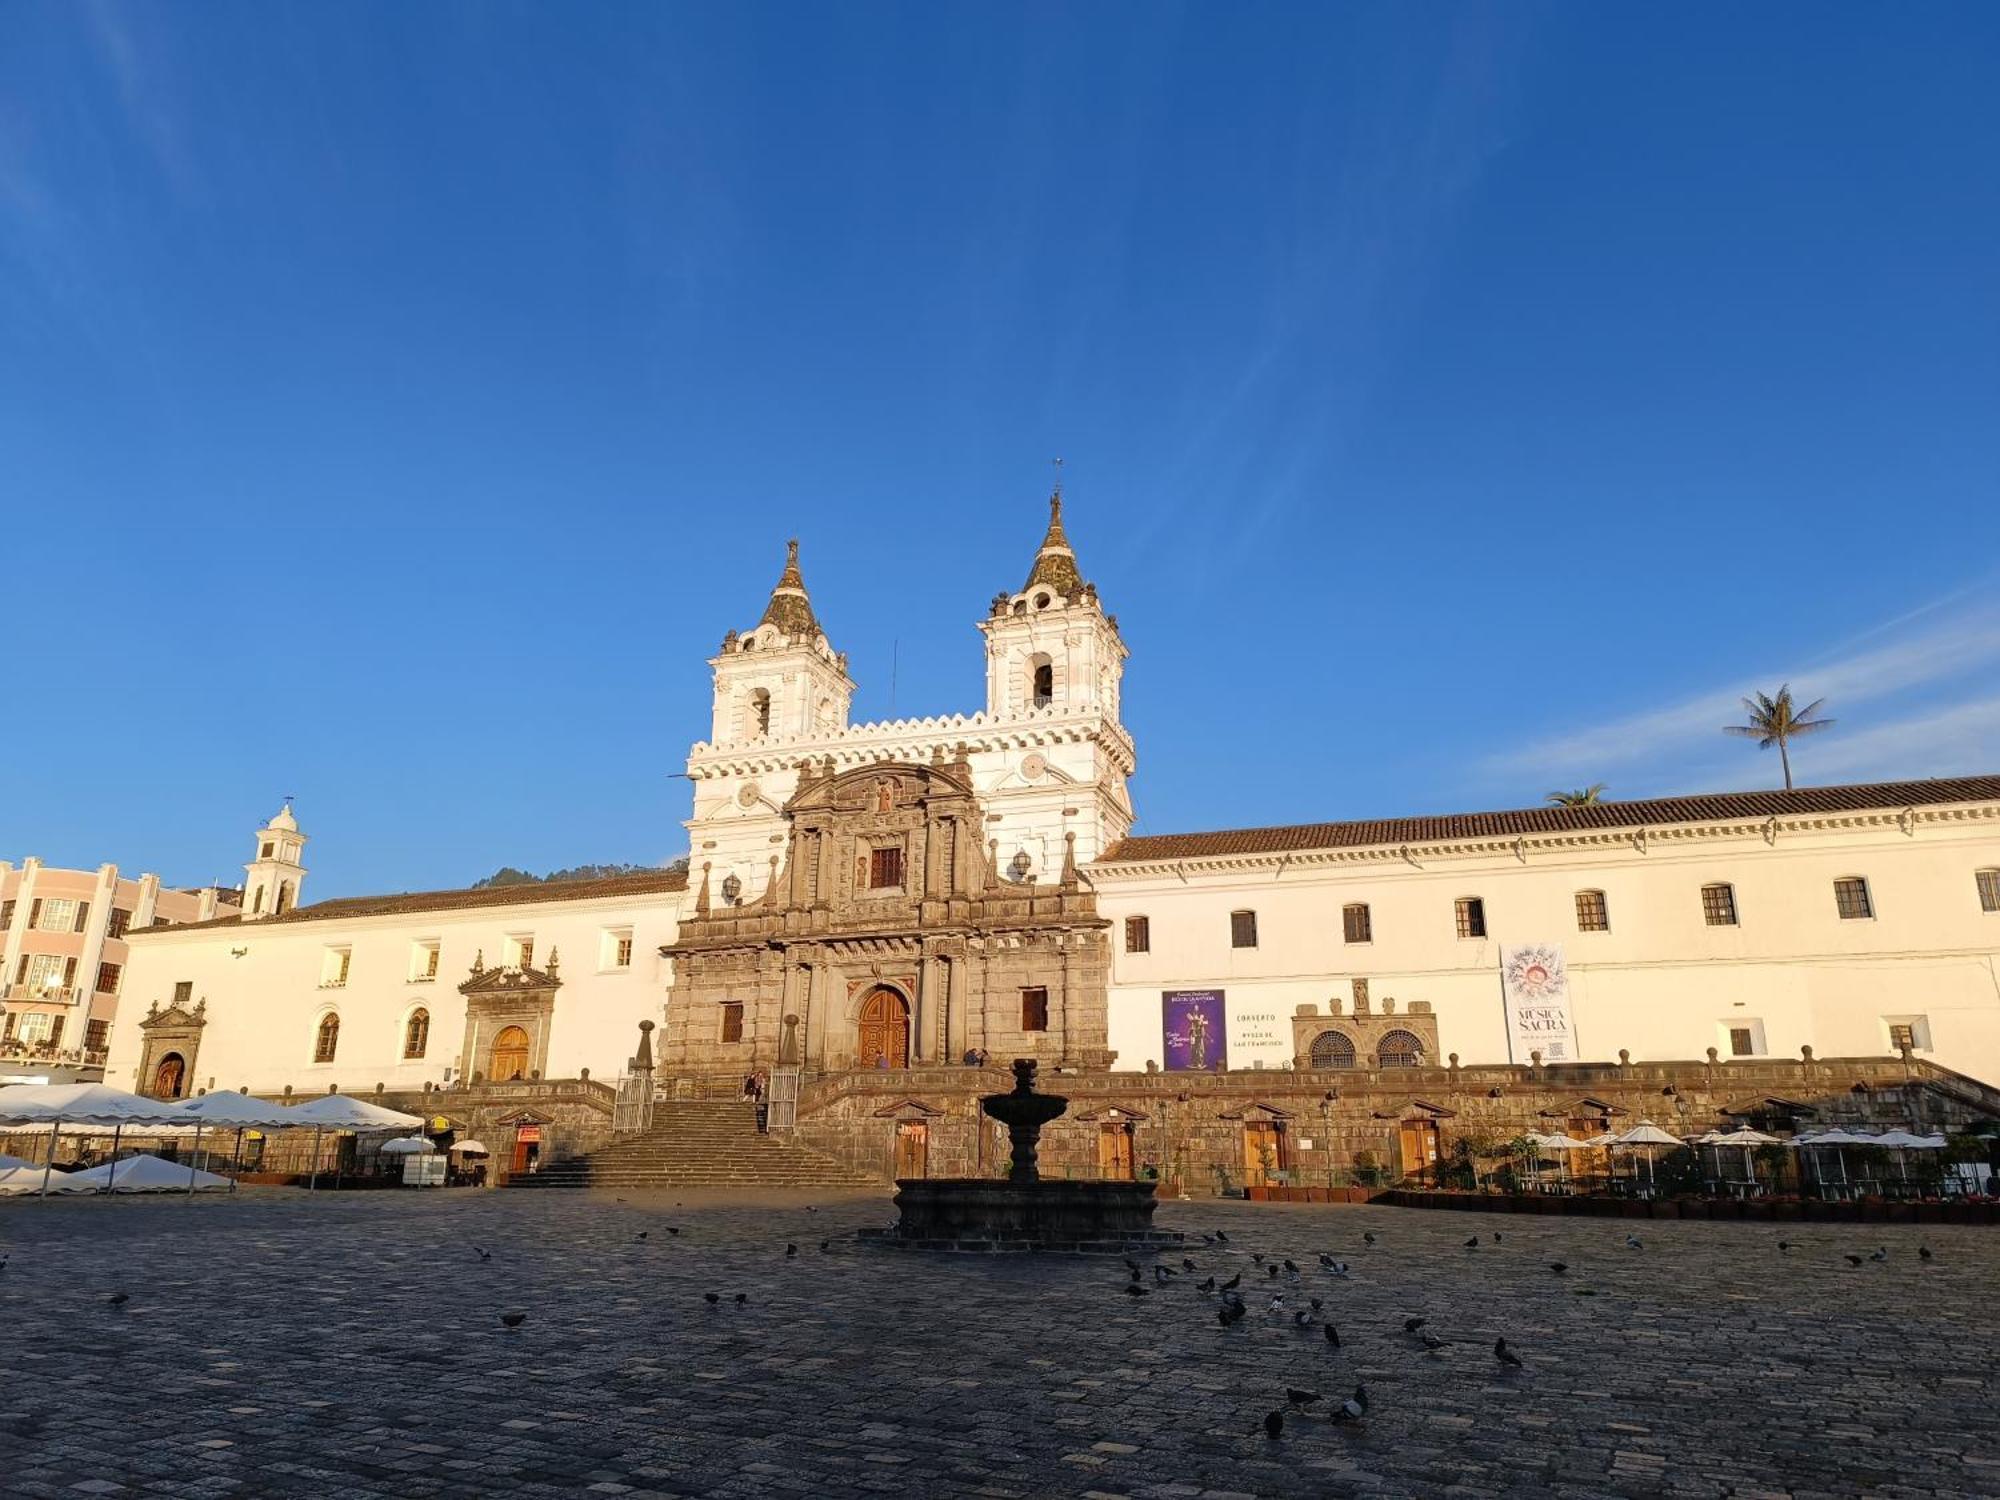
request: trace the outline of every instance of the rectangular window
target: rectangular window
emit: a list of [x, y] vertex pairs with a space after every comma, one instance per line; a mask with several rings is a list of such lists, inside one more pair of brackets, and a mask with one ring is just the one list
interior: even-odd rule
[[1896, 1023], [1889, 1026], [1891, 1047], [1900, 1053], [1904, 1049], [1914, 1050], [1916, 1043], [1914, 1026], [1906, 1023]]
[[344, 987], [348, 980], [351, 964], [351, 949], [346, 947], [329, 947], [324, 952], [320, 988]]
[[900, 845], [873, 848], [870, 853], [869, 882], [870, 888], [881, 889], [900, 887], [903, 879], [903, 851]]
[[1929, 1051], [1933, 1045], [1928, 1017], [1924, 1015], [1902, 1015], [1883, 1017], [1891, 1050], [1899, 1054], [1906, 1046], [1913, 1051]]
[[178, 981], [174, 984], [173, 993], [173, 1004], [181, 1006], [187, 1005], [192, 1000], [192, 981]]
[[1608, 907], [1604, 891], [1599, 890], [1586, 890], [1575, 893], [1575, 905], [1578, 931], [1608, 931]]
[[[1991, 913], [2000, 912], [2000, 868], [1979, 870], [1975, 878], [1982, 911]], [[0, 920], [0, 929], [7, 925], [4, 920]]]
[[107, 937], [114, 939], [123, 939], [129, 930], [132, 914], [130, 910], [114, 907], [110, 912], [107, 929]]
[[100, 962], [96, 983], [96, 993], [117, 994], [122, 971], [122, 966], [116, 963]]
[[16, 1034], [18, 1040], [31, 1045], [40, 1043], [49, 1039], [53, 1019], [47, 1012], [34, 1012], [22, 1016]]
[[618, 937], [615, 944], [614, 959], [616, 967], [625, 968], [631, 965], [633, 949], [633, 939], [629, 933]]
[[87, 1053], [103, 1053], [108, 1045], [109, 1020], [103, 1019], [94, 1019], [89, 1021], [86, 1028], [85, 1049]]
[[1753, 1029], [1746, 1027], [1732, 1027], [1729, 1032], [1731, 1056], [1741, 1057], [1754, 1055], [1755, 1050]]
[[441, 956], [441, 942], [437, 940], [420, 940], [412, 946], [410, 981], [417, 983], [434, 982], [438, 974]]
[[75, 900], [64, 898], [49, 898], [35, 901], [33, 911], [34, 915], [33, 926], [39, 930], [55, 932], [67, 932], [75, 930], [78, 904]]
[[600, 969], [628, 969], [631, 965], [633, 946], [633, 934], [630, 928], [604, 930], [601, 934], [599, 965]]
[[1455, 912], [1457, 936], [1461, 938], [1486, 938], [1487, 932], [1483, 898], [1459, 898], [1456, 903]]
[[25, 966], [22, 976], [31, 994], [42, 994], [63, 987], [66, 975], [75, 961], [60, 955], [36, 954], [23, 956]]
[[1129, 953], [1146, 953], [1150, 951], [1150, 933], [1149, 918], [1145, 916], [1135, 916], [1126, 918], [1124, 927], [1125, 939], [1125, 951]]
[[18, 903], [16, 899], [10, 898], [0, 902], [0, 934], [11, 930], [14, 914]]
[[723, 1002], [720, 1007], [720, 1040], [724, 1043], [741, 1043], [743, 1034], [743, 1005], [738, 1002]]
[[1231, 913], [1230, 921], [1232, 946], [1236, 948], [1254, 948], [1258, 946], [1256, 913], [1252, 911], [1237, 911]]
[[1347, 943], [1366, 943], [1372, 941], [1372, 920], [1369, 906], [1365, 904], [1348, 904], [1343, 909], [1343, 922], [1344, 938]]
[[528, 968], [532, 966], [535, 946], [533, 935], [516, 934], [508, 936], [506, 940], [506, 966], [512, 968]]
[[1048, 990], [1042, 987], [1021, 989], [1021, 1027], [1024, 1032], [1045, 1032], [1048, 1028]]
[[1702, 908], [1706, 926], [1738, 926], [1738, 921], [1732, 886], [1725, 883], [1703, 885], [1701, 889]]
[[1836, 907], [1839, 917], [1844, 920], [1873, 918], [1872, 904], [1866, 880], [1859, 877], [1848, 877], [1835, 880]]

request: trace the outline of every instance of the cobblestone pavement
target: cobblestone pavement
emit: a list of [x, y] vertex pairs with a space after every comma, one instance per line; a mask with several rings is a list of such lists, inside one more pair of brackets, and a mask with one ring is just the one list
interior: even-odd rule
[[[1200, 1272], [1134, 1298], [1117, 1259], [935, 1257], [856, 1247], [851, 1231], [888, 1220], [886, 1198], [712, 1200], [654, 1195], [244, 1192], [230, 1198], [0, 1203], [0, 1494], [19, 1496], [1117, 1495], [1990, 1496], [2000, 1492], [1995, 1363], [2000, 1234], [1989, 1230], [1532, 1219], [1349, 1207], [1167, 1204], [1160, 1223], [1187, 1231]], [[1362, 1380], [1373, 1398], [1366, 1422], [1348, 1427], [1296, 1415], [1274, 1441], [1258, 1425], [1290, 1384], [1342, 1397]], [[1243, 1274], [1251, 1315], [1227, 1330], [1193, 1283], [1206, 1273]], [[1278, 1318], [1255, 1252], [1298, 1259]], [[1317, 1296], [1340, 1330], [1339, 1350], [1288, 1316]], [[1433, 1353], [1402, 1329], [1413, 1315], [1446, 1342]], [[1527, 1368], [1508, 1372], [1490, 1351], [1502, 1334]], [[1321, 1249], [1353, 1265], [1345, 1281], [1316, 1266]], [[1883, 1245], [1887, 1262], [1845, 1263]]]

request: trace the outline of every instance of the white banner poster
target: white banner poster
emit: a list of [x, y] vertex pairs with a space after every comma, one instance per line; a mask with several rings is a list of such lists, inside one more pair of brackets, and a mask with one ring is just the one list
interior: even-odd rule
[[1539, 1052], [1544, 1064], [1579, 1061], [1565, 960], [1560, 944], [1539, 943], [1501, 947], [1503, 1002], [1507, 1020], [1510, 1060], [1517, 1064], [1528, 1064], [1532, 1052]]

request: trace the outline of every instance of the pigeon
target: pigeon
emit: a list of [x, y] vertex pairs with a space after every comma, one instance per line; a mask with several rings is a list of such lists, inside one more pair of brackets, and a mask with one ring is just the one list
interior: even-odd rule
[[806, 1211], [809, 1213], [816, 1213], [819, 1211], [816, 1205], [806, 1205]]
[[1642, 1240], [1636, 1235], [1628, 1234], [1625, 1241], [1628, 1248], [1639, 1250], [1644, 1249]]
[[1870, 1254], [1869, 1259], [1875, 1262], [1885, 1262], [1889, 1259], [1886, 1247], [1878, 1247], [1875, 1251]]
[[1339, 1348], [1341, 1341], [1334, 1325], [1329, 1322], [1323, 1325], [1323, 1329], [1325, 1340], [1331, 1347]]
[[1182, 1269], [1187, 1272], [1191, 1272], [1198, 1268], [1190, 1258], [1183, 1257], [1182, 1264]]
[[1478, 1236], [1474, 1235], [1463, 1243], [1465, 1248], [1478, 1248], [1481, 1242]]
[[1216, 1285], [1215, 1278], [1211, 1275], [1202, 1282], [1197, 1284], [1197, 1290], [1205, 1295], [1214, 1292]]
[[796, 1243], [787, 1243], [785, 1250], [785, 1258], [791, 1258], [796, 1257], [798, 1250]]
[[1134, 1282], [1126, 1285], [1123, 1289], [1126, 1294], [1133, 1297], [1142, 1297], [1150, 1295], [1148, 1289]]
[[1294, 1408], [1303, 1410], [1321, 1401], [1323, 1397], [1318, 1393], [1287, 1387], [1286, 1398], [1289, 1405]]
[[1241, 1301], [1231, 1301], [1219, 1310], [1219, 1319], [1225, 1327], [1241, 1321], [1247, 1316], [1247, 1307]]
[[1330, 1420], [1336, 1424], [1356, 1422], [1365, 1417], [1369, 1407], [1369, 1399], [1364, 1385], [1357, 1384], [1353, 1394], [1330, 1414]]
[[1279, 1274], [1279, 1266], [1275, 1263], [1267, 1265], [1268, 1279], [1276, 1279]]
[[708, 1292], [704, 1294], [704, 1299], [711, 1307], [720, 1303], [720, 1294], [713, 1292]]
[[1349, 1265], [1345, 1262], [1335, 1262], [1331, 1269], [1332, 1274], [1338, 1278], [1346, 1279], [1349, 1275]]
[[640, 1231], [635, 1237], [635, 1241], [645, 1241], [648, 1237], [649, 1231]]
[[1213, 1235], [1204, 1233], [1200, 1236], [1205, 1244], [1212, 1245], [1215, 1243]]
[[1284, 1429], [1284, 1413], [1279, 1410], [1273, 1410], [1264, 1417], [1262, 1424], [1262, 1428], [1267, 1438], [1275, 1440], [1281, 1437]]
[[1549, 1267], [1552, 1272], [1559, 1276], [1565, 1273], [1567, 1268], [1566, 1263], [1558, 1261], [1550, 1263]]
[[1229, 1239], [1226, 1233], [1221, 1230], [1217, 1230], [1214, 1237], [1216, 1242], [1225, 1244], [1229, 1243]]
[[1322, 1298], [1314, 1297], [1309, 1299], [1311, 1309], [1316, 1312], [1321, 1310], [1323, 1305]]
[[819, 1247], [821, 1254], [830, 1253], [830, 1240], [821, 1240]]
[[1502, 1242], [1503, 1237], [1501, 1233], [1495, 1232], [1492, 1236], [1492, 1241], [1497, 1244]]
[[615, 1203], [623, 1205], [626, 1201], [626, 1199], [620, 1197], [615, 1199]]
[[1222, 1289], [1226, 1291], [1233, 1290], [1239, 1286], [1242, 1278], [1240, 1271], [1227, 1282], [1222, 1283]]
[[1422, 1317], [1411, 1317], [1404, 1320], [1404, 1328], [1407, 1333], [1414, 1333], [1425, 1325], [1428, 1320]]
[[475, 1244], [472, 1247], [481, 1262], [491, 1261], [492, 1256], [491, 1252]]
[[1253, 1252], [1253, 1263], [1260, 1266], [1264, 1264], [1264, 1257], [1262, 1253], [1258, 1252]]
[[[665, 1226], [667, 1233], [674, 1236], [678, 1236], [681, 1232], [680, 1227], [670, 1226]], [[680, 1206], [678, 1203], [676, 1207]]]
[[1792, 1242], [1782, 1240], [1778, 1242], [1778, 1247], [1781, 1253], [1788, 1253], [1792, 1247]]
[[111, 1293], [105, 1300], [110, 1306], [117, 1307], [122, 1306], [129, 1301], [129, 1293], [122, 1291]]
[[1863, 1264], [1863, 1258], [1857, 1254], [1844, 1254], [1844, 1258], [1852, 1267], [1858, 1267]]
[[1124, 1263], [1129, 1270], [1136, 1274], [1142, 1269], [1137, 1261], [1128, 1256], [1124, 1258]]
[[1377, 1237], [1373, 1231], [1365, 1231], [1363, 1235], [1364, 1243], [1371, 1246], [1377, 1242]]
[[1445, 1340], [1426, 1330], [1418, 1334], [1422, 1344], [1427, 1351], [1435, 1353], [1445, 1347]]
[[[1920, 1245], [1918, 1255], [1920, 1260], [1926, 1262], [1931, 1261], [1934, 1257], [1933, 1253], [1927, 1245]], [[0, 1258], [0, 1270], [4, 1270], [4, 1258]]]
[[1164, 1266], [1157, 1264], [1153, 1267], [1156, 1285], [1163, 1285], [1177, 1273]]
[[1327, 1252], [1320, 1252], [1317, 1258], [1318, 1262], [1322, 1267], [1331, 1268], [1335, 1263], [1334, 1259]]
[[1496, 1359], [1505, 1366], [1517, 1369], [1524, 1368], [1522, 1360], [1509, 1348], [1504, 1336], [1496, 1339], [1493, 1349], [1493, 1353]]
[[527, 1315], [523, 1312], [508, 1312], [500, 1315], [500, 1322], [507, 1328], [511, 1329], [518, 1328], [525, 1320]]
[[1269, 1305], [1269, 1310], [1274, 1314], [1284, 1311], [1284, 1299], [1282, 1294], [1272, 1294]]
[[1313, 1314], [1306, 1310], [1300, 1310], [1294, 1314], [1295, 1324], [1302, 1329], [1311, 1326], [1313, 1319]]
[[747, 1305], [749, 1299], [747, 1293], [738, 1292], [734, 1297], [735, 1304], [739, 1307]]
[[1288, 1258], [1282, 1263], [1286, 1272], [1296, 1277], [1300, 1272], [1298, 1265], [1292, 1260]]

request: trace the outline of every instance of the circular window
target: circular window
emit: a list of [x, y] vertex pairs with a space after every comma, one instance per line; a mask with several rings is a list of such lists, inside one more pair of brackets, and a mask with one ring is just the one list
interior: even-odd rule
[[1038, 593], [1034, 600], [1035, 608], [1039, 610], [1048, 608], [1051, 603], [1051, 596], [1046, 593]]

